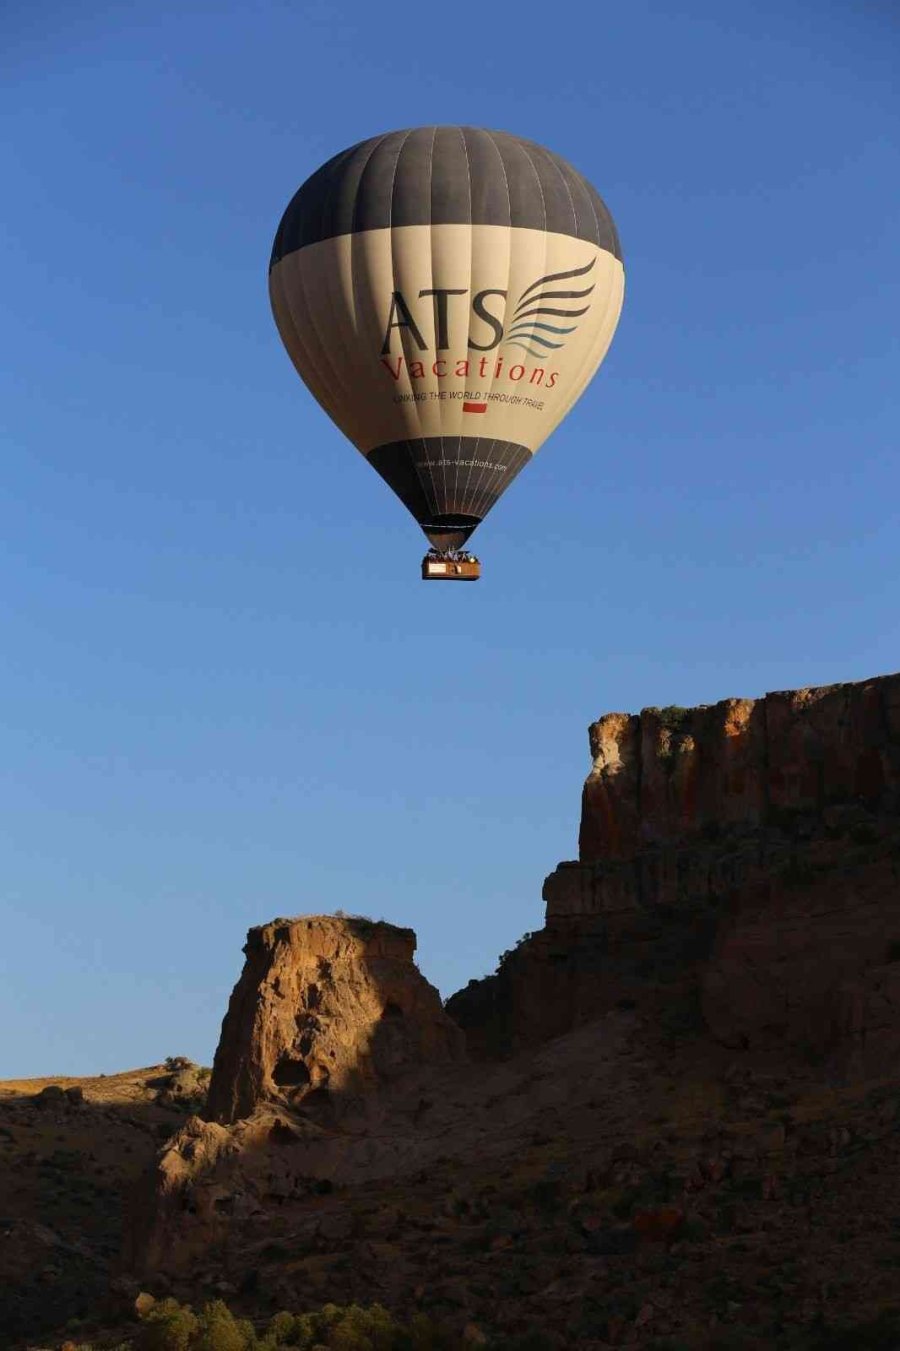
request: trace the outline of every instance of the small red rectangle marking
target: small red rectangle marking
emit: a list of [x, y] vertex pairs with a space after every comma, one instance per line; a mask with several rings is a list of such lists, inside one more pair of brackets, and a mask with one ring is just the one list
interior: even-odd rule
[[487, 409], [487, 403], [464, 402], [463, 411], [469, 413], [484, 413]]

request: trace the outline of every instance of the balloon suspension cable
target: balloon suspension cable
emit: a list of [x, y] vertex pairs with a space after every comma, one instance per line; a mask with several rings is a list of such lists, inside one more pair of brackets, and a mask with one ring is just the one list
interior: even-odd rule
[[459, 562], [477, 562], [479, 561], [471, 551], [465, 549], [449, 548], [443, 550], [433, 547], [428, 550], [426, 558], [435, 560], [439, 560]]

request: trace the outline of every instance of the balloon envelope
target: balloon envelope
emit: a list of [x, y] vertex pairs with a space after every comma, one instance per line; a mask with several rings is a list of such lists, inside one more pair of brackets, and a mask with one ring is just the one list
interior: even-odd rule
[[592, 186], [559, 155], [509, 134], [466, 127], [423, 127], [376, 136], [336, 155], [307, 180], [289, 203], [276, 234], [269, 273], [270, 295], [276, 323], [294, 366], [323, 408], [395, 492], [439, 549], [461, 546], [580, 395], [608, 349], [623, 304], [624, 276], [617, 233], [610, 214]]

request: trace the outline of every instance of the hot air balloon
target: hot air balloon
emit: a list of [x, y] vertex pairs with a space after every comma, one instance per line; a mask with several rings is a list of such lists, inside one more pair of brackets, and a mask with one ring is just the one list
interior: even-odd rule
[[471, 534], [579, 397], [605, 356], [621, 311], [624, 277], [617, 232], [609, 212], [594, 188], [562, 158], [538, 145], [507, 133], [457, 126], [429, 126], [379, 135], [340, 152], [310, 176], [291, 199], [277, 230], [268, 275], [275, 323], [294, 366], [321, 406], [391, 488], [424, 530], [432, 548], [423, 563], [424, 577], [467, 580], [479, 576], [478, 562], [464, 548]]

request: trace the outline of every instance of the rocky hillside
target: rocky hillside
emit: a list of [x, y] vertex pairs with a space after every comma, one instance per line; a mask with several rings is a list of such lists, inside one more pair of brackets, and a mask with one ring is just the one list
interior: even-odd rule
[[[251, 929], [215, 1061], [208, 1106], [170, 1134], [140, 1152], [150, 1163], [130, 1197], [120, 1309], [141, 1289], [195, 1303], [218, 1296], [261, 1324], [278, 1310], [379, 1301], [404, 1321], [421, 1314], [450, 1332], [448, 1345], [555, 1351], [634, 1347], [657, 1351], [833, 1351], [900, 1347], [898, 1195], [900, 1191], [900, 676], [689, 709], [606, 715], [590, 728], [593, 765], [583, 793], [580, 860], [561, 864], [545, 881], [546, 925], [504, 957], [495, 977], [472, 983], [445, 1006], [415, 968], [412, 931], [357, 918], [306, 916]], [[84, 1108], [55, 1094], [49, 1108], [19, 1089], [10, 1098], [17, 1160], [44, 1110], [56, 1114], [34, 1157], [42, 1174]], [[109, 1272], [110, 1223], [98, 1238], [50, 1225], [54, 1196], [43, 1195], [42, 1224], [65, 1236], [52, 1255], [66, 1282], [77, 1272]], [[111, 1137], [119, 1116], [105, 1114], [94, 1129]]]
[[109, 1076], [0, 1081], [0, 1347], [33, 1344], [44, 1331], [77, 1337], [79, 1328], [107, 1319], [114, 1323], [124, 1306], [115, 1289], [121, 1259], [124, 1200], [164, 1142], [205, 1099], [208, 1072], [177, 1057], [166, 1063]]

